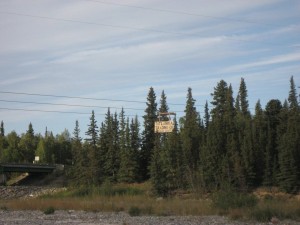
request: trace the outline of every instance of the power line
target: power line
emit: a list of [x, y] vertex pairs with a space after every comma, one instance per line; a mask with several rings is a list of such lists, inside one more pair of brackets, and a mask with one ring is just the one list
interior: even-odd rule
[[139, 6], [136, 5], [122, 4], [114, 2], [109, 2], [94, 0], [85, 0], [83, 1], [93, 2], [106, 5], [121, 6], [121, 7], [134, 8], [143, 10], [154, 11], [158, 12], [174, 14], [181, 15], [192, 16], [197, 17], [201, 17], [213, 19], [218, 20], [227, 20], [233, 22], [246, 23], [251, 24], [255, 24], [265, 26], [279, 26], [279, 24], [275, 24], [265, 23], [247, 20], [233, 18], [227, 17], [221, 17], [215, 16], [189, 12], [181, 11], [166, 9], [154, 8]]
[[[142, 101], [127, 100], [117, 99], [99, 98], [82, 97], [74, 96], [61, 95], [43, 94], [34, 93], [20, 92], [4, 91], [0, 91], [0, 93], [6, 94], [23, 95], [33, 96], [48, 97], [62, 98], [75, 99], [90, 100], [101, 101], [105, 101], [120, 102], [133, 103], [146, 104], [146, 102]], [[175, 103], [168, 103], [168, 105], [179, 106], [185, 106], [185, 104]], [[197, 106], [205, 106], [203, 105], [194, 105]]]
[[[85, 112], [81, 112], [67, 111], [51, 110], [46, 110], [32, 109], [18, 108], [14, 108], [0, 107], [0, 110], [18, 111], [35, 112], [52, 113], [71, 114], [88, 115], [92, 114], [91, 113]], [[95, 113], [96, 115], [100, 115], [104, 116], [107, 114], [101, 114]], [[138, 115], [124, 115], [127, 116], [131, 116], [133, 117]]]
[[37, 96], [48, 97], [62, 98], [75, 99], [91, 100], [102, 101], [107, 101], [120, 102], [137, 103], [141, 103], [145, 104], [147, 102], [141, 101], [123, 100], [117, 99], [99, 98], [83, 97], [73, 96], [61, 95], [43, 94], [34, 93], [20, 92], [2, 91], [0, 91], [0, 93], [10, 94], [21, 95]]
[[61, 106], [77, 107], [94, 108], [107, 108], [120, 109], [137, 110], [143, 110], [145, 109], [132, 108], [118, 107], [104, 106], [90, 105], [72, 104], [54, 103], [37, 102], [31, 101], [22, 101], [10, 100], [6, 100], [0, 99], [0, 102], [15, 103], [33, 104], [44, 105]]

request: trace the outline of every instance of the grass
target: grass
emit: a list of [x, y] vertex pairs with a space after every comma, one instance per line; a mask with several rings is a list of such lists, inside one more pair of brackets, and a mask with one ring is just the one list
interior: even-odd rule
[[197, 198], [193, 195], [188, 195], [189, 197], [177, 195], [169, 198], [158, 199], [150, 193], [151, 187], [149, 183], [137, 184], [120, 184], [114, 185], [106, 183], [100, 187], [92, 187], [70, 188], [64, 191], [50, 195], [46, 195], [40, 198], [19, 200], [0, 200], [0, 205], [2, 209], [9, 210], [39, 210], [44, 212], [52, 208], [56, 210], [80, 210], [98, 212], [118, 212], [122, 211], [127, 212], [132, 216], [147, 215], [169, 216], [170, 215], [184, 216], [189, 215], [201, 216], [208, 215], [224, 215], [234, 220], [245, 220], [270, 221], [271, 217], [276, 217], [281, 220], [288, 219], [300, 221], [300, 201], [291, 197], [284, 197], [270, 194], [263, 197], [256, 197], [251, 194], [244, 194], [232, 192], [219, 192], [205, 198]]

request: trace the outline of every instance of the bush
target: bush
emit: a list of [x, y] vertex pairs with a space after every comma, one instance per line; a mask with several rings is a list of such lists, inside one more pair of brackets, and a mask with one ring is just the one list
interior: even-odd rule
[[130, 208], [128, 212], [130, 216], [139, 216], [141, 213], [141, 209], [138, 207], [133, 206], [131, 207]]
[[50, 206], [52, 207], [49, 207], [44, 210], [44, 214], [47, 215], [54, 214], [55, 210], [54, 207]]
[[253, 195], [240, 193], [234, 192], [219, 192], [215, 194], [212, 199], [213, 203], [214, 206], [220, 209], [225, 210], [241, 208], [246, 208], [255, 207], [253, 206], [257, 205], [258, 199]]
[[257, 221], [266, 222], [270, 221], [272, 217], [276, 216], [277, 218], [278, 214], [278, 211], [276, 209], [268, 207], [264, 208], [257, 208], [252, 211], [250, 215], [251, 218], [257, 220]]
[[2, 206], [1, 205], [0, 210], [4, 211], [8, 211], [8, 208], [6, 206]]

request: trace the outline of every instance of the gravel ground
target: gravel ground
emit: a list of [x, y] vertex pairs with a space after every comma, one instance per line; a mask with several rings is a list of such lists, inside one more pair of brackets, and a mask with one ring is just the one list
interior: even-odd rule
[[0, 200], [15, 199], [20, 199], [33, 198], [37, 197], [41, 195], [48, 194], [52, 194], [56, 192], [64, 190], [66, 188], [49, 187], [29, 186], [0, 186]]
[[[58, 225], [96, 225], [156, 225], [154, 224], [163, 225], [226, 225], [224, 224], [233, 225], [253, 225], [274, 224], [270, 222], [266, 223], [231, 221], [225, 217], [217, 216], [206, 216], [196, 217], [192, 216], [182, 217], [173, 217], [175, 216], [168, 217], [146, 216], [132, 217], [125, 213], [107, 213], [97, 212], [97, 213], [81, 211], [72, 211], [74, 210], [66, 211], [55, 211], [55, 214], [47, 215], [40, 211], [10, 211], [0, 210], [0, 224], [3, 225]], [[277, 221], [276, 224], [283, 225], [295, 225], [300, 224], [292, 221]]]

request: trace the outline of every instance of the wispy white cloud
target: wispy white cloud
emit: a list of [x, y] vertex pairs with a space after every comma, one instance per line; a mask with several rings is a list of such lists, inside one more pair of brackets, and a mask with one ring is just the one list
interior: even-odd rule
[[284, 54], [261, 59], [259, 59], [254, 62], [238, 65], [226, 68], [222, 71], [227, 73], [230, 72], [241, 72], [246, 71], [249, 69], [257, 69], [257, 67], [265, 66], [270, 65], [286, 63], [292, 62], [296, 62], [300, 61], [300, 54], [299, 52], [295, 52], [295, 53]]

